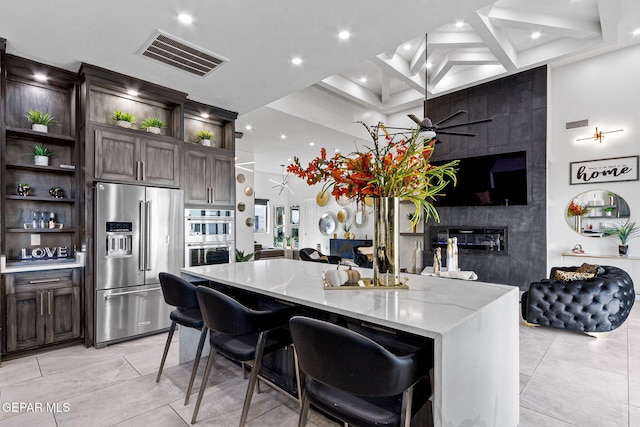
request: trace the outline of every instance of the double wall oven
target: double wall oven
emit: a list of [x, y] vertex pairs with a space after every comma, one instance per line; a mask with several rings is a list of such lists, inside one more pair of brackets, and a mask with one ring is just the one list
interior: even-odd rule
[[190, 267], [234, 262], [235, 258], [234, 229], [234, 210], [206, 209], [185, 209], [185, 266]]

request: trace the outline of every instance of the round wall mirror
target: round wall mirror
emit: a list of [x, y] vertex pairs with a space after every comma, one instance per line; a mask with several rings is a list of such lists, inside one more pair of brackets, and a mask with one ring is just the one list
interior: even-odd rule
[[253, 227], [254, 225], [254, 219], [252, 218], [247, 218], [245, 222], [245, 224], [249, 227]]
[[366, 224], [367, 220], [367, 215], [364, 209], [363, 209], [356, 211], [354, 217], [354, 223], [356, 227], [362, 227]]
[[253, 195], [253, 188], [249, 186], [247, 186], [244, 190], [245, 195], [250, 197], [251, 196]]
[[246, 178], [244, 174], [240, 173], [239, 173], [236, 178], [238, 183], [244, 183]]
[[335, 216], [331, 213], [324, 213], [320, 218], [318, 225], [320, 231], [324, 236], [330, 235], [334, 233], [337, 225]]
[[565, 210], [566, 222], [574, 231], [585, 236], [594, 237], [603, 237], [604, 229], [614, 223], [627, 221], [630, 217], [630, 211], [628, 203], [618, 194], [605, 190], [592, 190], [578, 194], [569, 201]]

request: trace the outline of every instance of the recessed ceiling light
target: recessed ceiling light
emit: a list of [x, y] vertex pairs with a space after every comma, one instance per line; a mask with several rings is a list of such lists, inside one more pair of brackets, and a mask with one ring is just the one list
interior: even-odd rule
[[361, 83], [365, 83], [367, 82], [367, 78], [366, 77], [362, 77], [359, 79]]
[[343, 40], [349, 39], [350, 37], [350, 32], [348, 31], [341, 31], [338, 35], [339, 38]]
[[406, 50], [410, 50], [411, 48], [411, 44], [407, 43], [403, 45], [403, 49]]
[[640, 29], [637, 29], [633, 31], [632, 34], [633, 36], [637, 36], [640, 35]]
[[293, 159], [289, 158], [288, 157], [287, 162], [291, 162], [292, 160]]
[[291, 63], [294, 65], [300, 65], [302, 63], [302, 59], [298, 57], [295, 57], [291, 59]]
[[131, 89], [127, 91], [128, 95], [133, 96], [137, 96], [139, 95], [138, 91]]
[[46, 82], [48, 79], [49, 78], [45, 75], [41, 73], [37, 73], [34, 75], [34, 79], [41, 82]]
[[245, 130], [251, 130], [252, 128], [252, 126], [250, 125], [245, 125]]
[[541, 37], [541, 33], [538, 31], [535, 32], [531, 34], [531, 38], [535, 40], [536, 39], [537, 39]]
[[431, 69], [433, 67], [433, 63], [429, 61], [427, 62], [426, 63], [426, 67], [427, 69]]
[[464, 22], [465, 21], [460, 20], [456, 21], [455, 26], [458, 28], [460, 28], [464, 26]]
[[200, 117], [201, 115], [201, 117], [207, 119], [205, 118], [209, 118], [209, 114], [207, 113], [201, 113]]
[[313, 146], [316, 144], [313, 142], [309, 142], [309, 146]]
[[284, 134], [281, 134], [280, 137], [283, 141], [285, 139], [288, 137]]
[[193, 23], [193, 17], [185, 13], [182, 13], [178, 15], [178, 20], [182, 23], [187, 25]]
[[340, 151], [338, 148], [334, 148], [334, 152], [337, 153], [341, 152]]

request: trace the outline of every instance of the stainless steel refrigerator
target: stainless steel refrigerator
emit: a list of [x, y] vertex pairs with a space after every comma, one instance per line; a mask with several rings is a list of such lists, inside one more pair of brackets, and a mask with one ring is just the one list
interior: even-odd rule
[[183, 259], [183, 194], [181, 190], [108, 183], [97, 183], [95, 189], [95, 233], [96, 335], [96, 347], [102, 347], [108, 344], [166, 329], [170, 326], [169, 314], [172, 309], [164, 301], [158, 278], [160, 271], [178, 275]]

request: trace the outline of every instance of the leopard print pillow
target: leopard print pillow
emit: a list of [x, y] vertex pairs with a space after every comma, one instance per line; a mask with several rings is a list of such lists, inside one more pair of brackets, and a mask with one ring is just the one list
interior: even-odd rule
[[595, 273], [573, 272], [568, 271], [556, 270], [555, 273], [554, 280], [559, 281], [571, 281], [584, 280], [589, 279], [595, 277]]
[[593, 273], [594, 275], [598, 273], [600, 266], [598, 265], [594, 265], [586, 263], [584, 263], [575, 271], [578, 273]]

